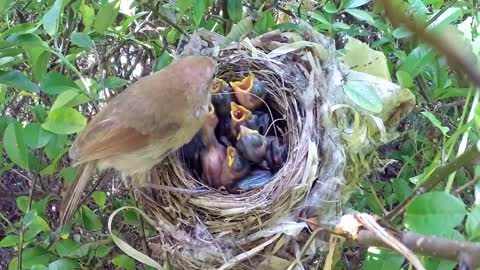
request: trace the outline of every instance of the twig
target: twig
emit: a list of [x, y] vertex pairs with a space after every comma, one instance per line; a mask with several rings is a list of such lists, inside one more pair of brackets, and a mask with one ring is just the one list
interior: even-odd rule
[[400, 241], [393, 236], [393, 233], [388, 231], [384, 228], [379, 225], [371, 215], [366, 214], [362, 213], [359, 213], [354, 216], [362, 225], [370, 231], [374, 233], [380, 240], [390, 248], [396, 251], [400, 254], [404, 256], [416, 269], [421, 270], [425, 270], [424, 266], [421, 263], [417, 256], [407, 247]]
[[155, 7], [150, 4], [148, 4], [148, 6], [153, 13], [153, 14], [157, 16], [163, 21], [167, 24], [176, 29], [176, 30], [187, 38], [187, 40], [189, 39], [189, 35], [181, 28], [167, 17], [160, 13]]
[[[23, 227], [24, 216], [23, 216], [20, 223], [21, 224], [20, 231], [18, 247], [18, 260], [17, 269], [20, 270], [22, 269], [22, 255], [23, 251], [24, 233], [24, 225]], [[27, 213], [29, 212], [31, 208], [33, 195], [37, 180], [38, 180], [38, 173], [40, 166], [40, 162], [39, 162], [36, 167], [34, 173], [29, 194], [26, 212]], [[44, 152], [43, 147], [42, 149], [39, 156], [42, 157]]]
[[384, 8], [386, 16], [391, 20], [393, 24], [397, 26], [404, 26], [412, 32], [416, 36], [430, 45], [445, 56], [454, 70], [455, 68], [458, 74], [465, 74], [476, 86], [480, 88], [480, 71], [478, 70], [475, 58], [472, 52], [458, 46], [457, 41], [447, 34], [432, 33], [432, 31], [427, 31], [425, 23], [420, 23], [413, 19], [408, 17], [401, 11], [399, 7], [393, 6], [394, 1], [386, 0], [375, 0]]
[[471, 180], [465, 184], [458, 188], [451, 192], [453, 193], [450, 194], [455, 195], [459, 195], [468, 189], [474, 186], [480, 179], [480, 178], [478, 175]]
[[[416, 254], [448, 260], [455, 261], [468, 262], [470, 269], [474, 269], [480, 265], [480, 244], [464, 241], [451, 240], [435, 237], [423, 235], [411, 232], [403, 232], [397, 235], [397, 239]], [[368, 247], [372, 246], [389, 248], [387, 244], [382, 241], [374, 232], [362, 229], [358, 233], [357, 238], [351, 242], [362, 247]]]
[[446, 164], [439, 166], [426, 178], [424, 182], [417, 186], [408, 198], [394, 208], [390, 213], [385, 216], [385, 219], [390, 221], [394, 219], [401, 214], [413, 199], [417, 196], [432, 189], [442, 181], [447, 179], [450, 174], [463, 167], [471, 161], [480, 157], [480, 141], [472, 145], [462, 154], [450, 162]]

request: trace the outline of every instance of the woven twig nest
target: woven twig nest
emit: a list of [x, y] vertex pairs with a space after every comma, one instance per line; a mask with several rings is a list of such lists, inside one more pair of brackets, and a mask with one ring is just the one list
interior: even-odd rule
[[[218, 49], [224, 38], [206, 31], [196, 33], [183, 50], [183, 54], [213, 54], [219, 63], [217, 76], [227, 81], [239, 79], [252, 71], [257, 78], [265, 83], [269, 96], [267, 103], [287, 134], [289, 150], [286, 164], [274, 175], [274, 179], [263, 187], [238, 194], [233, 194], [213, 189], [206, 193], [198, 193], [194, 191], [207, 187], [198, 177], [194, 177], [176, 152], [158, 167], [157, 174], [153, 176], [152, 192], [146, 193], [141, 197], [148, 214], [160, 232], [158, 236], [149, 239], [154, 259], [162, 262], [167, 261], [179, 269], [211, 269], [216, 268], [259, 269], [259, 265], [275, 258], [286, 261], [292, 261], [307, 239], [299, 234], [310, 230], [305, 220], [311, 217], [322, 216], [321, 223], [333, 222], [338, 214], [335, 207], [342, 201], [341, 193], [345, 186], [344, 166], [348, 157], [342, 144], [341, 131], [334, 126], [339, 122], [344, 123], [342, 116], [338, 119], [331, 111], [332, 106], [343, 102], [341, 98], [343, 74], [335, 55], [335, 48], [333, 42], [304, 25], [304, 34], [272, 32], [251, 40], [246, 40]], [[191, 189], [191, 193], [180, 192]], [[159, 187], [174, 187], [179, 189], [163, 188]]]

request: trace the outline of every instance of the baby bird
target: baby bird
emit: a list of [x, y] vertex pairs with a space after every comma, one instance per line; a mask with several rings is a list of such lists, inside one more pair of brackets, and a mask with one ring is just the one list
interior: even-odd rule
[[259, 111], [254, 111], [256, 112], [253, 112], [250, 119], [246, 121], [245, 121], [244, 125], [249, 128], [255, 130], [257, 130], [260, 134], [265, 135], [270, 124], [271, 123], [269, 115], [267, 113]]
[[260, 107], [264, 102], [267, 92], [264, 83], [254, 77], [256, 76], [251, 72], [249, 72], [249, 75], [240, 81], [235, 81], [230, 83], [235, 93], [235, 95], [241, 105], [252, 111]]
[[243, 178], [249, 173], [250, 169], [250, 165], [248, 161], [238, 153], [237, 149], [231, 146], [228, 146], [226, 152], [226, 156], [221, 176], [221, 185], [219, 186], [223, 186], [228, 189], [237, 181]]
[[211, 96], [212, 103], [215, 107], [218, 117], [223, 118], [228, 117], [230, 112], [230, 104], [232, 100], [232, 93], [233, 95], [232, 89], [228, 84], [228, 83], [221, 79], [216, 78], [213, 85], [212, 90], [212, 98]]
[[231, 132], [233, 136], [233, 139], [237, 137], [240, 130], [240, 126], [246, 122], [246, 121], [250, 120], [252, 116], [252, 112], [246, 108], [234, 102], [231, 102], [231, 108], [230, 112], [231, 118]]
[[264, 136], [263, 136], [257, 131], [246, 127], [242, 125], [240, 127], [240, 131], [237, 138], [236, 148], [238, 149], [247, 160], [257, 163], [261, 162], [264, 158], [266, 153], [267, 147], [267, 142]]
[[207, 147], [200, 152], [201, 165], [202, 169], [202, 177], [207, 184], [211, 186], [216, 188], [221, 186], [221, 177], [223, 165], [225, 161], [225, 147], [219, 143], [215, 136], [215, 128], [218, 123], [218, 119], [215, 113], [214, 105], [210, 104], [208, 113], [204, 123], [200, 131], [201, 136], [203, 144]]
[[271, 170], [277, 170], [281, 168], [286, 161], [287, 159], [288, 153], [288, 149], [287, 145], [282, 145], [279, 141], [277, 137], [272, 136], [268, 136], [266, 137], [267, 143], [267, 147], [265, 160], [266, 160], [268, 165]]

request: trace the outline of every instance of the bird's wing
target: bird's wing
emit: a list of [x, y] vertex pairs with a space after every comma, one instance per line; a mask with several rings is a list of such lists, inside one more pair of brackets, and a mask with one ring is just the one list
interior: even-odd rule
[[158, 141], [167, 140], [177, 132], [182, 126], [180, 115], [173, 113], [165, 106], [155, 105], [159, 107], [151, 108], [152, 105], [141, 101], [147, 98], [142, 95], [137, 95], [129, 93], [121, 94], [115, 98], [97, 115], [92, 120], [84, 131], [77, 137], [70, 150], [70, 157], [78, 163], [105, 158], [114, 155], [130, 152], [143, 148], [153, 141]]

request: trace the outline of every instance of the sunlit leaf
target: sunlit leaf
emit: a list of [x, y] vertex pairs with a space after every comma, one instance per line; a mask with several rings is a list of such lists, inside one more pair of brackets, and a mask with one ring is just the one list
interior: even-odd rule
[[348, 0], [350, 1], [346, 1], [346, 3], [344, 7], [345, 9], [352, 8], [356, 8], [364, 5], [370, 2], [372, 0]]
[[61, 107], [50, 111], [47, 120], [42, 125], [43, 128], [51, 132], [58, 134], [69, 134], [76, 133], [84, 129], [87, 123], [86, 118], [78, 111], [72, 108]]
[[433, 61], [433, 55], [431, 47], [424, 45], [420, 45], [413, 50], [402, 63], [399, 70], [403, 71], [409, 74], [411, 78], [415, 78], [421, 71], [423, 71], [426, 66]]
[[54, 36], [57, 35], [58, 27], [59, 22], [61, 13], [62, 13], [63, 9], [64, 0], [56, 0], [53, 5], [47, 13], [43, 16], [42, 20], [43, 26], [45, 30], [50, 36]]
[[98, 231], [102, 229], [103, 227], [102, 223], [98, 215], [97, 215], [89, 208], [85, 205], [81, 205], [82, 220], [84, 225], [87, 230], [92, 231]]
[[391, 251], [386, 250], [375, 247], [368, 248], [364, 263], [362, 269], [367, 270], [383, 270], [400, 269], [402, 264], [405, 259], [400, 255]]
[[121, 267], [127, 270], [135, 270], [135, 261], [131, 258], [125, 255], [119, 255], [114, 258], [113, 257], [112, 263], [117, 266], [120, 267]]
[[116, 1], [106, 3], [101, 7], [99, 11], [95, 17], [94, 25], [95, 31], [101, 34], [102, 34], [111, 26], [112, 26], [116, 19], [118, 15], [120, 6], [120, 1], [118, 0], [114, 0]]
[[3, 138], [5, 150], [8, 156], [14, 163], [23, 168], [29, 170], [29, 161], [27, 149], [24, 139], [24, 135], [23, 130], [19, 123], [15, 121], [10, 123], [5, 130]]
[[371, 86], [370, 86], [364, 82], [358, 81], [348, 81], [344, 83], [343, 88], [349, 98], [350, 98], [359, 106], [374, 113], [379, 113], [383, 110], [383, 106], [382, 102], [380, 98]]
[[97, 205], [101, 208], [103, 208], [106, 202], [107, 198], [106, 193], [102, 191], [95, 191], [94, 193], [93, 191], [92, 197]]
[[195, 0], [193, 6], [193, 18], [196, 26], [199, 26], [200, 23], [207, 10], [207, 6], [208, 2], [207, 0]]
[[369, 22], [367, 23], [374, 24], [374, 20], [372, 16], [367, 12], [363, 10], [357, 9], [346, 9], [345, 12], [348, 13], [359, 20]]
[[79, 264], [75, 260], [65, 259], [60, 259], [49, 264], [48, 267], [49, 270], [72, 270], [79, 269]]
[[480, 205], [476, 205], [471, 211], [467, 218], [465, 226], [466, 230], [469, 240], [478, 241], [480, 240]]
[[466, 214], [465, 205], [461, 200], [445, 192], [432, 191], [419, 196], [414, 199], [407, 208], [405, 214], [404, 223], [407, 228], [415, 232], [430, 235], [439, 235], [447, 231], [449, 231], [462, 222]]

